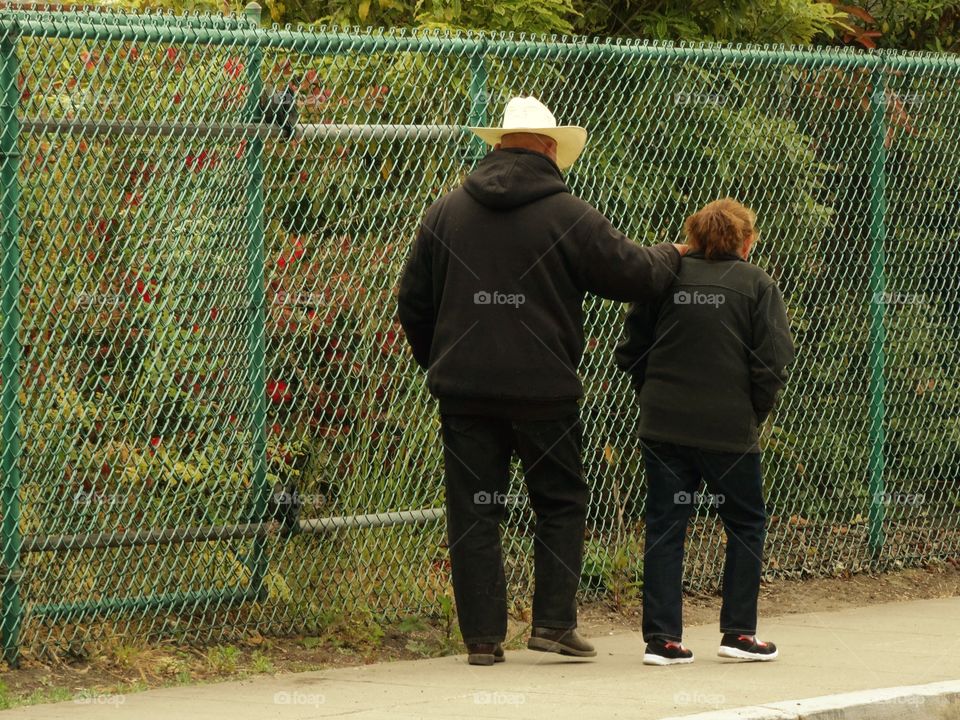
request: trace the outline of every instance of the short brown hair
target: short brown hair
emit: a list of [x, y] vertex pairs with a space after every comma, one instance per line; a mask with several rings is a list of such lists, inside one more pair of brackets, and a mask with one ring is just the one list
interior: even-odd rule
[[687, 243], [693, 251], [702, 251], [707, 259], [716, 259], [724, 255], [739, 255], [749, 237], [756, 233], [755, 223], [756, 217], [755, 212], [730, 197], [714, 200], [686, 219], [684, 226]]

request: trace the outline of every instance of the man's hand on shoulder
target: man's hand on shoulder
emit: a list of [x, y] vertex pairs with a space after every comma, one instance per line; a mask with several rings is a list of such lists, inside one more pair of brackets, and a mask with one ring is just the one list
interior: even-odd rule
[[681, 257], [687, 254], [690, 250], [690, 246], [686, 244], [677, 243], [673, 243], [673, 245], [680, 255]]

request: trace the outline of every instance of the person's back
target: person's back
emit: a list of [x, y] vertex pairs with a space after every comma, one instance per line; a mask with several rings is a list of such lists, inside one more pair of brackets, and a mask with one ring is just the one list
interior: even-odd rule
[[633, 307], [626, 320], [626, 337], [616, 349], [617, 364], [632, 377], [641, 405], [640, 435], [646, 478], [643, 608], [644, 664], [665, 665], [693, 662], [693, 653], [681, 645], [683, 549], [687, 525], [703, 483], [710, 494], [707, 499], [722, 520], [727, 537], [720, 620], [721, 634], [720, 657], [771, 661], [779, 655], [776, 646], [756, 638], [757, 606], [766, 520], [757, 427], [772, 409], [794, 353], [785, 307], [778, 287], [766, 273], [745, 261], [757, 236], [754, 213], [740, 203], [726, 197], [709, 204], [686, 220], [685, 229], [691, 251], [682, 261], [677, 280], [662, 301]]
[[[441, 412], [461, 412], [482, 405], [507, 403], [518, 409], [562, 404], [570, 412], [583, 391], [577, 372], [584, 345], [582, 302], [587, 291], [620, 301], [658, 298], [674, 277], [677, 253], [669, 243], [647, 250], [624, 238], [600, 212], [570, 193], [556, 165], [542, 154], [522, 149], [500, 149], [489, 154], [468, 177], [463, 186], [445, 195], [428, 210], [400, 289], [400, 314], [418, 362], [428, 369], [428, 387], [441, 401]], [[431, 298], [418, 298], [412, 288], [422, 287], [425, 273], [430, 272]], [[434, 314], [417, 312], [429, 301]]]
[[618, 349], [618, 360], [622, 368], [628, 369], [640, 391], [641, 418], [640, 437], [723, 451], [742, 452], [758, 451], [758, 426], [772, 407], [776, 393], [785, 380], [785, 367], [792, 359], [792, 344], [782, 311], [781, 293], [772, 279], [760, 268], [733, 254], [707, 260], [703, 252], [692, 252], [683, 258], [676, 282], [661, 303], [634, 310], [626, 324], [631, 338]]

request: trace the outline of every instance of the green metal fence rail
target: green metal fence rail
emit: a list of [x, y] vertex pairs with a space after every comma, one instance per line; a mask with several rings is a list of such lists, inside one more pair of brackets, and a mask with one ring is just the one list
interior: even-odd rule
[[[442, 460], [436, 412], [405, 349], [395, 312], [394, 288], [407, 250], [426, 205], [458, 183], [485, 149], [463, 128], [497, 120], [509, 96], [534, 93], [565, 122], [586, 125], [592, 139], [567, 180], [639, 243], [680, 239], [684, 217], [712, 198], [732, 194], [757, 210], [761, 235], [755, 258], [783, 287], [800, 351], [790, 384], [762, 438], [770, 519], [766, 572], [771, 578], [828, 575], [916, 564], [958, 555], [960, 537], [960, 60], [946, 56], [771, 47], [683, 46], [494, 34], [404, 33], [264, 28], [255, 5], [237, 17], [140, 15], [94, 11], [0, 10], [0, 235], [2, 643], [9, 664], [23, 654], [55, 654], [122, 635], [209, 642], [250, 633], [315, 632], [334, 617], [376, 619], [439, 610], [450, 591], [442, 518]], [[584, 402], [586, 471], [593, 490], [582, 586], [584, 597], [629, 601], [641, 578], [643, 476], [635, 435], [637, 406], [611, 361], [623, 307], [588, 298]], [[686, 572], [689, 587], [708, 591], [719, 584], [724, 539], [710, 508], [703, 506], [691, 530]], [[510, 582], [522, 598], [531, 576], [531, 515], [516, 476], [505, 541]]]

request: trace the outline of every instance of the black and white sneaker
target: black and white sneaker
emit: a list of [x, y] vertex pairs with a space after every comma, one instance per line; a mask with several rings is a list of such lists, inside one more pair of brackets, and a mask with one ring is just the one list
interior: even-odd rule
[[643, 664], [662, 666], [680, 664], [688, 664], [694, 661], [693, 652], [683, 647], [682, 643], [658, 639], [654, 639], [647, 643], [643, 660]]
[[744, 660], [763, 661], [773, 661], [779, 656], [775, 643], [761, 641], [756, 636], [736, 634], [724, 634], [721, 643], [718, 653], [720, 657]]

